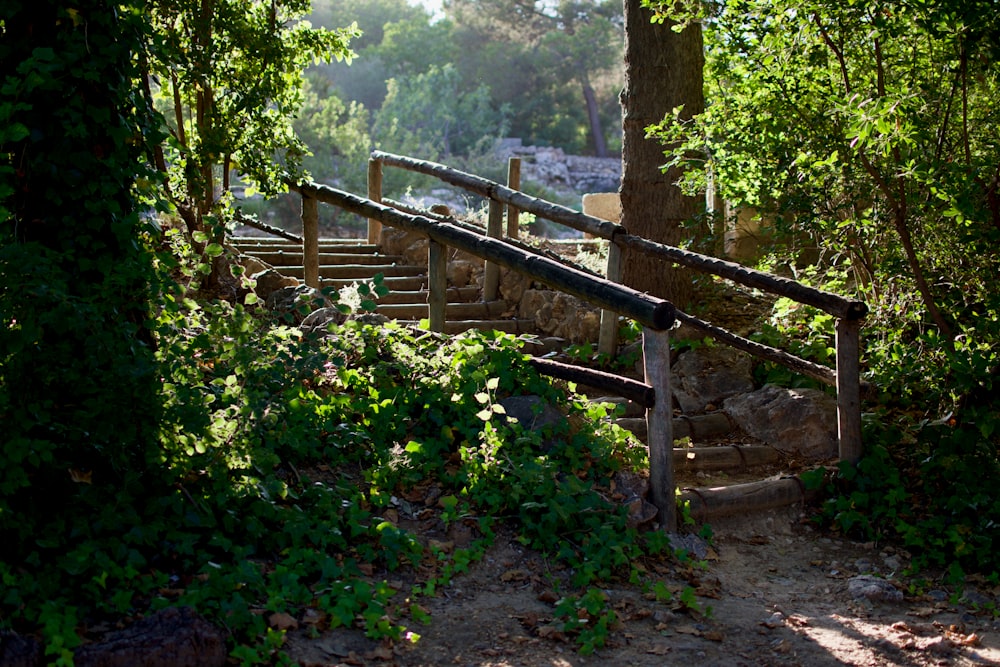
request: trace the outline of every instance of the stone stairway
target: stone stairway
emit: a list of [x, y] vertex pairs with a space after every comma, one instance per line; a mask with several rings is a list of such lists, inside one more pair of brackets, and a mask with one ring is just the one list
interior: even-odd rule
[[[734, 485], [750, 487], [749, 496], [774, 493], [747, 481], [787, 476], [795, 473], [795, 460], [773, 446], [773, 438], [746, 436], [748, 430], [719, 408], [690, 409], [690, 397], [677, 403], [672, 425], [675, 448], [673, 454], [675, 483], [695, 505], [705, 505], [704, 492]], [[414, 324], [428, 316], [428, 267], [405, 262], [403, 256], [383, 254], [378, 246], [354, 240], [320, 240], [320, 266], [321, 286], [339, 289], [382, 273], [384, 285], [391, 291], [379, 300], [376, 312], [404, 323]], [[472, 329], [492, 329], [514, 334], [538, 334], [534, 327], [522, 321], [503, 317], [509, 306], [502, 301], [480, 302], [481, 287], [474, 286], [448, 288], [445, 334], [453, 334]], [[285, 276], [301, 279], [304, 273], [301, 246], [296, 243], [268, 237], [235, 237], [231, 244], [242, 253], [267, 263]], [[643, 408], [625, 399], [602, 396], [601, 391], [581, 386], [581, 391], [601, 402], [615, 402], [625, 406], [617, 424], [646, 442], [646, 422]], [[526, 345], [526, 353], [550, 357], [562, 347], [548, 337]], [[682, 365], [674, 364], [680, 381], [675, 392], [686, 382]], [[713, 365], [732, 368], [732, 362], [726, 360]], [[703, 369], [688, 372], [693, 376], [706, 375]], [[797, 486], [788, 497], [799, 498]], [[644, 503], [641, 512], [648, 512], [648, 503]], [[683, 391], [674, 398], [682, 399]]]
[[[354, 283], [369, 280], [380, 274], [389, 293], [378, 301], [376, 312], [404, 323], [414, 323], [428, 317], [427, 265], [406, 264], [402, 256], [383, 254], [379, 246], [356, 239], [320, 239], [319, 255], [321, 287], [332, 287], [338, 290]], [[478, 286], [449, 287], [447, 297], [445, 333], [452, 334], [471, 329], [492, 329], [514, 334], [535, 333], [533, 327], [523, 321], [503, 317], [507, 307], [503, 301], [479, 301], [481, 290]], [[302, 279], [304, 275], [301, 244], [273, 237], [238, 237], [231, 238], [231, 244], [242, 254], [251, 256], [273, 267], [284, 276]]]

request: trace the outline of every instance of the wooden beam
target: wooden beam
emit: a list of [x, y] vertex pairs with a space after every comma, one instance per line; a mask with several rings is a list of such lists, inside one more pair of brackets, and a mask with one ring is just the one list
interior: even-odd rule
[[655, 390], [647, 384], [618, 375], [580, 366], [575, 366], [541, 358], [530, 358], [528, 363], [541, 373], [556, 378], [585, 385], [606, 391], [633, 401], [645, 408], [652, 407], [655, 403]]
[[[381, 202], [383, 191], [383, 179], [382, 162], [376, 158], [372, 157], [368, 163], [368, 198], [373, 201], [377, 202]], [[380, 220], [368, 218], [368, 243], [375, 245], [380, 243], [382, 230], [382, 226]]]
[[[484, 266], [483, 289], [483, 300], [489, 302], [497, 299], [499, 284], [499, 265], [492, 261], [487, 260]], [[500, 240], [503, 232], [503, 221], [504, 207], [500, 202], [490, 199], [487, 229], [487, 237]]]
[[863, 454], [860, 389], [860, 322], [842, 319], [838, 319], [835, 326], [837, 370], [836, 375], [838, 418], [839, 459], [857, 464]]
[[647, 442], [649, 451], [650, 497], [652, 504], [658, 508], [658, 519], [661, 529], [671, 533], [677, 531], [677, 506], [675, 496], [673, 469], [672, 396], [670, 385], [670, 363], [669, 330], [655, 331], [644, 327], [643, 336], [643, 347], [645, 382], [655, 390], [655, 405], [647, 410]]
[[[521, 178], [521, 157], [509, 157], [508, 164], [507, 187], [514, 191], [519, 191]], [[517, 239], [519, 235], [519, 217], [520, 211], [513, 204], [508, 204], [506, 209], [507, 219], [507, 237], [511, 239]]]
[[447, 247], [430, 238], [428, 248], [428, 264], [429, 268], [428, 281], [428, 301], [429, 327], [432, 332], [443, 332], [445, 328], [447, 299]]
[[[619, 318], [617, 313], [611, 310], [604, 309], [601, 313], [598, 347], [598, 352], [611, 357], [617, 352], [618, 336], [618, 326]], [[606, 274], [607, 280], [616, 283], [621, 283], [622, 265], [622, 250], [616, 243], [610, 243]]]
[[316, 288], [320, 287], [318, 227], [319, 216], [318, 211], [318, 202], [315, 198], [303, 193], [301, 198], [303, 231], [303, 251], [304, 283], [310, 287]]

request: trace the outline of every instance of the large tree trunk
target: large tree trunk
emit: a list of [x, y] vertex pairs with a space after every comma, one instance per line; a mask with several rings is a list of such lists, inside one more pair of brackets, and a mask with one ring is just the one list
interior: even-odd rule
[[[641, 7], [641, 0], [624, 0], [626, 44], [626, 80], [621, 99], [623, 110], [623, 173], [621, 189], [622, 223], [630, 233], [658, 242], [676, 246], [682, 241], [682, 223], [696, 214], [701, 204], [698, 198], [684, 196], [675, 184], [680, 175], [674, 168], [663, 173], [659, 167], [665, 162], [663, 145], [646, 137], [646, 128], [659, 122], [675, 108], [683, 105], [683, 117], [702, 112], [704, 107], [703, 78], [704, 55], [700, 25], [693, 24], [680, 33], [672, 32], [672, 23], [651, 24], [651, 11]], [[682, 309], [688, 305], [693, 294], [690, 271], [672, 267], [630, 251], [624, 257], [623, 282], [629, 286], [672, 301]]]

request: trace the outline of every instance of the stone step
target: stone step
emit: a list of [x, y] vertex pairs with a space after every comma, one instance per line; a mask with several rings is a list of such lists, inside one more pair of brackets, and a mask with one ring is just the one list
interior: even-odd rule
[[[369, 253], [320, 252], [318, 258], [321, 266], [338, 265], [375, 265], [382, 264], [386, 265], [399, 264], [403, 262], [402, 256]], [[255, 251], [245, 253], [275, 267], [302, 266], [302, 255], [301, 251], [294, 252], [281, 250]]]
[[[425, 291], [427, 286], [427, 275], [421, 275], [419, 276], [386, 276], [383, 281], [383, 284], [390, 289], [390, 295], [394, 292], [410, 292]], [[321, 280], [321, 287], [331, 287], [338, 290], [360, 281], [369, 280], [372, 276], [365, 277], [326, 278]]]
[[[507, 307], [503, 301], [492, 301], [490, 302], [458, 303], [450, 303], [446, 305], [446, 319], [451, 320], [489, 320], [499, 317]], [[391, 318], [401, 320], [417, 320], [429, 317], [427, 303], [389, 304], [379, 303], [376, 312]]]
[[[302, 245], [295, 242], [270, 238], [248, 237], [230, 238], [230, 243], [243, 253], [252, 254], [256, 252], [272, 252], [281, 251], [302, 254]], [[319, 252], [352, 253], [361, 253], [368, 254], [379, 251], [379, 246], [355, 239], [344, 239], [342, 240], [320, 240], [319, 245]]]
[[[682, 416], [673, 418], [672, 422], [673, 436], [675, 440], [687, 437], [697, 441], [708, 440], [726, 435], [733, 431], [733, 424], [725, 413], [719, 411], [702, 415]], [[645, 442], [647, 438], [647, 424], [644, 417], [624, 417], [616, 420], [617, 424], [624, 429], [631, 431], [639, 440]]]
[[[351, 281], [371, 279], [376, 275], [381, 274], [385, 277], [414, 277], [427, 275], [427, 267], [408, 265], [388, 265], [380, 264], [374, 265], [348, 264], [346, 265], [321, 265], [319, 269], [320, 277], [324, 279], [346, 279]], [[300, 279], [304, 277], [304, 270], [302, 266], [287, 266], [281, 268], [281, 274]]]
[[[471, 330], [494, 330], [517, 335], [538, 333], [533, 321], [512, 319], [503, 320], [454, 320], [445, 322], [444, 333], [450, 335], [462, 333]], [[418, 321], [408, 321], [400, 320], [400, 324], [410, 326], [418, 326]]]
[[[428, 290], [393, 291], [390, 286], [390, 292], [378, 299], [378, 304], [426, 304], [428, 300]], [[468, 286], [460, 288], [451, 287], [447, 289], [446, 299], [448, 303], [471, 303], [478, 299], [481, 291], [478, 286]]]

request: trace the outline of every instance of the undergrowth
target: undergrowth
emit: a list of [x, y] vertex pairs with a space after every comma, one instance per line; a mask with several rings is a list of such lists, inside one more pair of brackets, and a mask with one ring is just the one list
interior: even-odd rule
[[[516, 339], [502, 334], [472, 333], [447, 338], [390, 324], [378, 327], [351, 322], [311, 336], [269, 318], [255, 306], [194, 302], [175, 291], [159, 314], [156, 358], [161, 376], [159, 444], [129, 485], [112, 484], [100, 476], [74, 478], [73, 493], [59, 511], [40, 517], [28, 506], [11, 507], [5, 525], [22, 520], [25, 530], [4, 548], [0, 566], [2, 626], [42, 636], [48, 661], [69, 665], [87, 627], [176, 605], [190, 605], [229, 631], [232, 658], [243, 664], [286, 664], [284, 629], [268, 619], [291, 616], [316, 631], [343, 626], [362, 628], [370, 638], [415, 642], [419, 625], [429, 620], [419, 600], [434, 595], [485, 553], [501, 523], [563, 567], [568, 585], [565, 630], [586, 653], [602, 645], [616, 619], [596, 593], [603, 582], [620, 579], [654, 585], [642, 563], [672, 557], [669, 545], [628, 525], [625, 508], [612, 501], [614, 472], [645, 467], [645, 449], [607, 419], [607, 406], [590, 404], [531, 369]], [[530, 394], [568, 414], [566, 420], [540, 431], [527, 430], [504, 414], [502, 398]], [[422, 526], [429, 520], [443, 530], [459, 522], [476, 538], [465, 548], [443, 546], [415, 529], [407, 498], [421, 498], [432, 489], [439, 499], [432, 507], [420, 502]], [[415, 582], [407, 591], [389, 582], [408, 571]], [[581, 623], [573, 605], [584, 605], [597, 624]]]

